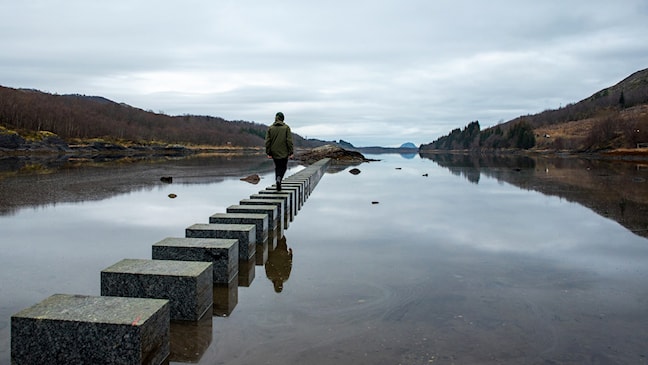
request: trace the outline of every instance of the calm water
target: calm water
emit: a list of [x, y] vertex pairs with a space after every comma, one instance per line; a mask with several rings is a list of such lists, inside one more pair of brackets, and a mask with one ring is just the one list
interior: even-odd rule
[[[287, 230], [277, 249], [268, 253], [266, 265], [256, 265], [244, 285], [223, 290], [216, 315], [191, 326], [174, 326], [173, 363], [234, 364], [637, 364], [648, 363], [648, 239], [644, 238], [646, 220], [635, 216], [645, 208], [648, 170], [638, 165], [615, 168], [593, 164], [516, 161], [514, 168], [502, 163], [487, 164], [483, 161], [404, 158], [398, 155], [379, 155], [381, 161], [361, 165], [359, 176], [345, 171], [326, 174]], [[173, 170], [174, 183], [134, 186], [124, 192], [102, 178], [92, 180], [94, 195], [79, 187], [91, 200], [73, 198], [77, 173], [69, 169], [47, 175], [6, 177], [0, 180], [0, 187], [16, 196], [16, 187], [51, 183], [70, 192], [42, 202], [20, 205], [20, 197], [5, 203], [0, 221], [0, 364], [10, 363], [10, 315], [55, 293], [99, 295], [99, 271], [124, 258], [150, 258], [151, 244], [170, 236], [181, 237], [190, 224], [207, 222], [208, 217], [266, 187], [271, 182], [271, 167], [252, 158], [241, 171], [205, 172], [187, 168]], [[237, 180], [249, 172], [263, 176], [259, 186]], [[281, 286], [268, 278], [284, 277]], [[67, 183], [52, 176], [70, 176]]]

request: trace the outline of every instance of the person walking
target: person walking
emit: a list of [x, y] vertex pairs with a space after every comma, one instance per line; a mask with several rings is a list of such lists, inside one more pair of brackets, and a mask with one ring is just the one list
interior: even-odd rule
[[268, 129], [265, 138], [265, 148], [268, 158], [273, 159], [275, 167], [275, 178], [277, 190], [281, 190], [281, 182], [287, 169], [288, 159], [293, 157], [293, 145], [292, 134], [289, 126], [284, 123], [284, 115], [282, 112], [278, 112], [275, 117], [275, 121]]

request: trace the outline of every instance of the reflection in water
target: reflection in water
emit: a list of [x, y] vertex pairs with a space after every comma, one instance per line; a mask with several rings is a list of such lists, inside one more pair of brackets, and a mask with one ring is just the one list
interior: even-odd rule
[[213, 316], [229, 317], [238, 303], [238, 275], [234, 275], [231, 281], [226, 285], [213, 285]]
[[209, 347], [212, 341], [212, 330], [213, 326], [212, 311], [208, 310], [199, 321], [171, 321], [170, 328], [170, 361], [181, 362], [195, 363], [199, 362], [205, 352]]
[[454, 175], [466, 177], [470, 182], [477, 184], [481, 174], [509, 183], [524, 189], [537, 191], [549, 196], [558, 196], [587, 207], [602, 216], [613, 219], [638, 235], [648, 238], [648, 162], [630, 162], [597, 160], [574, 158], [539, 157], [496, 155], [442, 154], [426, 154], [421, 157], [432, 159], [441, 166], [449, 169]]
[[[505, 163], [499, 161], [490, 167], [482, 160], [406, 160], [398, 155], [380, 155], [381, 161], [362, 165], [362, 174], [336, 173], [324, 177], [290, 228], [291, 247], [298, 250], [299, 260], [293, 262], [285, 237], [268, 244], [267, 253], [253, 259], [258, 267], [262, 260], [268, 279], [279, 278], [282, 293], [275, 296], [275, 287], [264, 280], [242, 288], [236, 275], [228, 285], [214, 287], [213, 326], [210, 334], [193, 327], [174, 344], [174, 361], [207, 364], [475, 364], [633, 364], [646, 362], [648, 304], [648, 241], [572, 201], [594, 201], [591, 206], [612, 211], [616, 200], [619, 216], [629, 221], [638, 217], [636, 205], [648, 199], [645, 189], [648, 169], [622, 164], [605, 167], [595, 161], [531, 159]], [[214, 184], [177, 184], [177, 177], [212, 175], [179, 165], [170, 173], [141, 168], [139, 173], [159, 186], [152, 190], [132, 190], [103, 201], [48, 205], [38, 209], [20, 209], [17, 214], [0, 216], [0, 351], [0, 365], [10, 364], [10, 315], [56, 292], [96, 294], [99, 270], [125, 257], [149, 258], [152, 243], [174, 235], [260, 189], [235, 178]], [[104, 178], [70, 172], [66, 182], [57, 174], [60, 190], [73, 190], [76, 183], [83, 192], [91, 181], [96, 191], [114, 191], [112, 177], [139, 179], [134, 171], [125, 175], [117, 165]], [[15, 178], [14, 185], [23, 184], [26, 192], [39, 194], [28, 179]], [[159, 176], [174, 176], [174, 184], [160, 185]], [[28, 207], [31, 197], [24, 195], [20, 207]], [[168, 200], [167, 193], [178, 193], [178, 199]], [[603, 191], [610, 191], [608, 203]], [[0, 190], [8, 183], [0, 180]]]
[[200, 184], [221, 182], [230, 177], [243, 177], [250, 173], [262, 174], [273, 171], [272, 162], [257, 155], [231, 156], [193, 156], [180, 159], [164, 159], [150, 160], [146, 163], [125, 159], [120, 161], [104, 162], [71, 160], [67, 157], [58, 159], [0, 158], [0, 215], [15, 214], [20, 208], [45, 206], [65, 202], [97, 201], [139, 190], [152, 189], [163, 184], [159, 179], [164, 176], [173, 178], [173, 185], [184, 184]]
[[238, 277], [239, 275], [238, 285], [242, 287], [249, 287], [253, 281], [255, 277], [255, 269], [256, 259], [255, 258], [248, 260], [239, 260], [238, 264], [239, 268], [239, 272]]
[[415, 153], [400, 153], [401, 157], [405, 158], [406, 159], [413, 159], [415, 158], [417, 154]]
[[292, 248], [288, 248], [285, 235], [278, 240], [277, 248], [269, 252], [268, 260], [265, 265], [266, 276], [273, 284], [275, 292], [279, 293], [283, 291], [283, 285], [289, 278], [291, 273], [293, 260], [293, 253]]

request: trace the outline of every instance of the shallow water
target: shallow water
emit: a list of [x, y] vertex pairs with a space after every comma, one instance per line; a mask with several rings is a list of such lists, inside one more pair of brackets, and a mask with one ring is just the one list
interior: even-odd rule
[[[284, 234], [284, 245], [269, 253], [266, 265], [256, 265], [248, 283], [223, 293], [224, 310], [194, 326], [174, 327], [176, 341], [171, 363], [230, 364], [553, 364], [621, 364], [648, 363], [648, 240], [641, 235], [643, 220], [631, 216], [641, 210], [647, 170], [633, 166], [616, 171], [608, 166], [583, 166], [581, 162], [538, 162], [490, 163], [461, 160], [406, 159], [398, 155], [379, 155], [381, 161], [361, 165], [359, 176], [344, 171], [326, 174]], [[248, 170], [203, 176], [202, 180], [182, 179], [183, 169], [173, 170], [181, 183], [145, 185], [96, 200], [55, 199], [42, 206], [14, 204], [11, 212], [0, 217], [2, 254], [0, 258], [0, 364], [9, 363], [9, 316], [55, 293], [99, 295], [99, 271], [124, 258], [150, 258], [151, 244], [169, 236], [181, 236], [190, 224], [206, 222], [209, 216], [266, 187], [271, 179], [267, 165], [250, 164]], [[263, 178], [258, 186], [242, 182], [238, 178], [256, 170]], [[637, 190], [638, 197], [616, 197], [614, 181], [625, 192]], [[0, 180], [1, 184], [20, 184], [21, 176]], [[285, 277], [280, 290], [269, 278]], [[592, 185], [581, 183], [594, 171]], [[604, 194], [592, 187], [602, 185], [605, 180]], [[616, 216], [621, 201], [622, 219]]]

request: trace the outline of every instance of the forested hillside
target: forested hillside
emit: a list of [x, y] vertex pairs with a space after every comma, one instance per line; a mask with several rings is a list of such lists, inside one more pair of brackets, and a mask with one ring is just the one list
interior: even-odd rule
[[585, 151], [596, 151], [623, 148], [636, 148], [638, 144], [648, 143], [648, 68], [631, 75], [614, 86], [604, 89], [577, 103], [567, 105], [558, 109], [545, 111], [534, 115], [521, 116], [505, 123], [482, 130], [478, 121], [471, 122], [462, 130], [457, 128], [448, 135], [439, 138], [431, 143], [422, 145], [420, 150], [473, 150], [496, 149], [535, 149]]
[[[230, 145], [247, 147], [263, 145], [267, 125], [243, 121], [227, 121], [219, 117], [189, 115], [173, 116], [147, 111], [99, 97], [78, 95], [54, 95], [34, 90], [16, 89], [0, 86], [0, 127], [27, 134], [31, 131], [45, 131], [50, 132], [69, 142], [99, 138], [110, 141], [130, 141], [138, 143], [158, 142], [172, 144], [222, 146]], [[318, 145], [317, 141], [307, 141], [295, 134], [295, 142], [296, 146]]]

